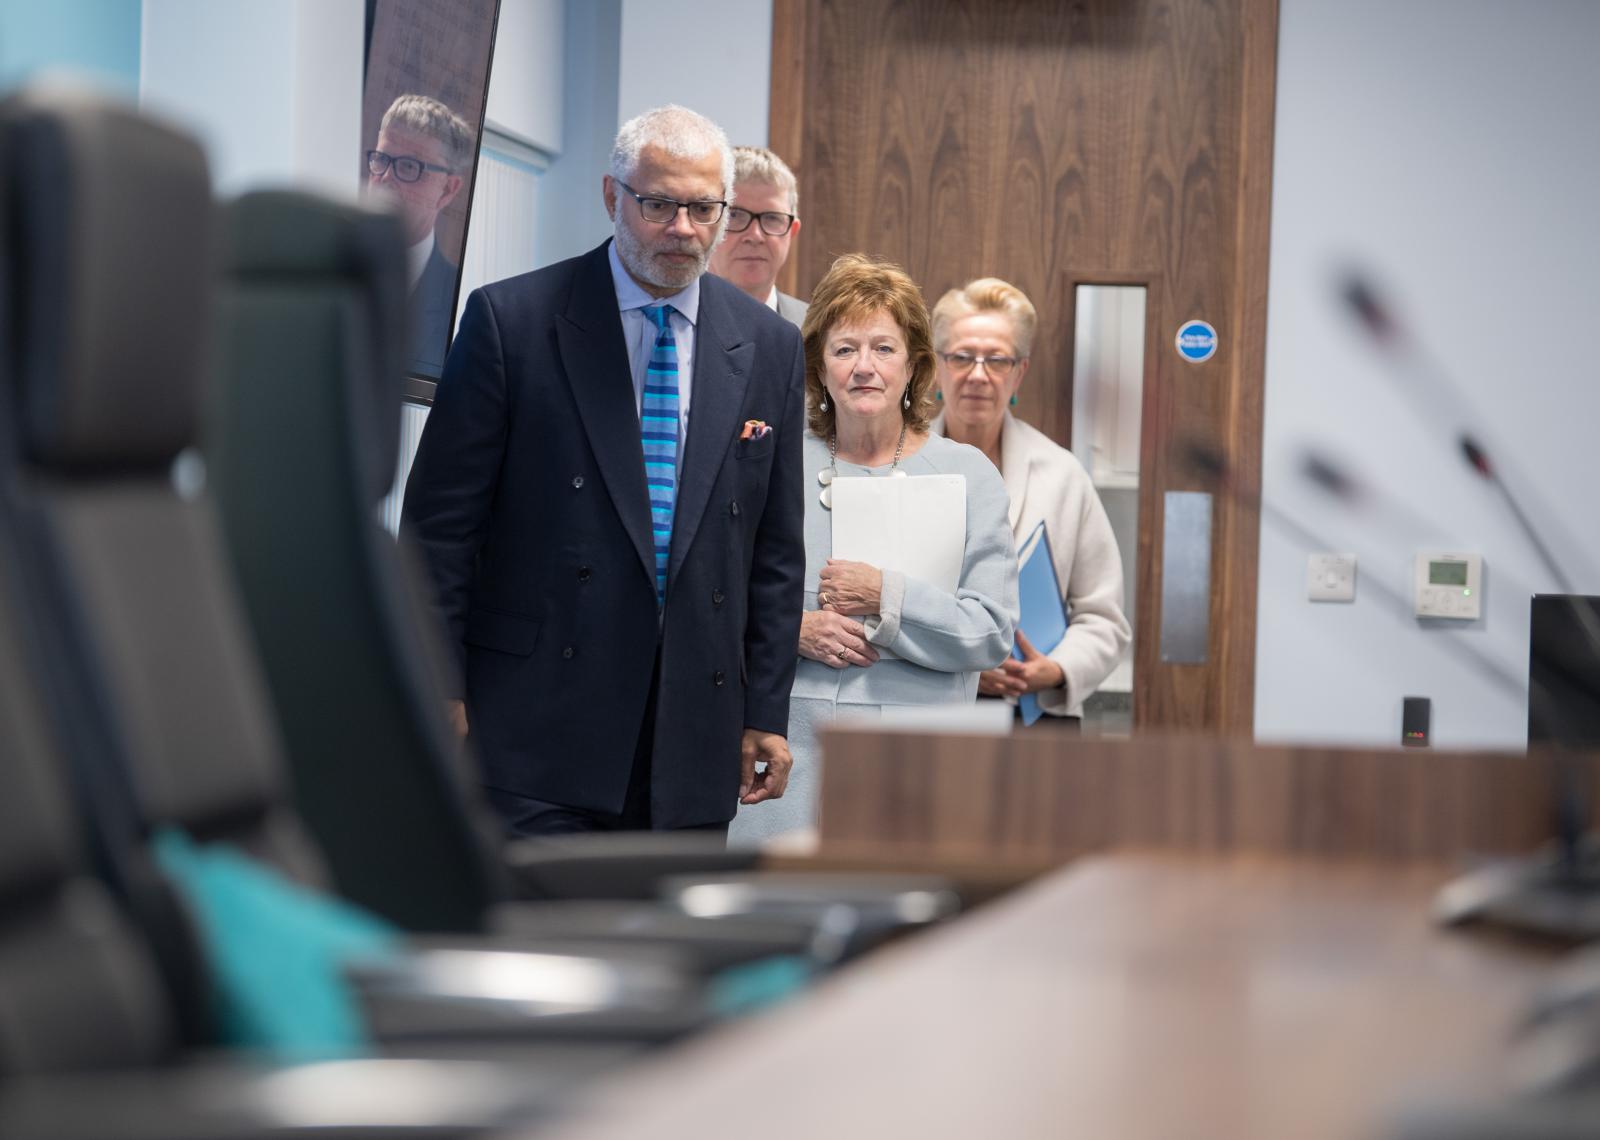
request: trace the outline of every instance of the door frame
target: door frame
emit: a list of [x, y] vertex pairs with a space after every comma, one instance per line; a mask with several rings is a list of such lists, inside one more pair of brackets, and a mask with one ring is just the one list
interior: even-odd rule
[[[1142, 637], [1135, 658], [1134, 715], [1137, 728], [1212, 732], [1233, 737], [1253, 734], [1260, 516], [1259, 512], [1279, 0], [1230, 0], [1238, 6], [1240, 31], [1239, 160], [1234, 226], [1236, 263], [1230, 321], [1218, 331], [1226, 347], [1226, 413], [1215, 446], [1226, 459], [1227, 472], [1204, 471], [1184, 459], [1182, 432], [1165, 430], [1159, 419], [1157, 355], [1165, 350], [1166, 333], [1154, 315], [1147, 318], [1144, 403], [1141, 436], [1140, 534], [1136, 580]], [[1159, 662], [1162, 504], [1167, 491], [1203, 491], [1213, 495], [1209, 642], [1206, 668], [1215, 671], [1198, 687], [1169, 672], [1198, 668]], [[809, 12], [817, 0], [773, 0], [769, 147], [790, 161], [804, 152], [806, 61], [816, 49]], [[1072, 273], [1075, 311], [1076, 284], [1143, 284], [1147, 289], [1147, 313], [1158, 313], [1158, 274], [1125, 267], [1116, 271]], [[798, 263], [792, 257], [780, 275], [779, 288], [798, 295]]]

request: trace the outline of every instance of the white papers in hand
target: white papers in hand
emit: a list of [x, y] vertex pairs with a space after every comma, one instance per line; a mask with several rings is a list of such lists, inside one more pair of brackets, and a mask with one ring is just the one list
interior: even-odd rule
[[902, 478], [840, 477], [832, 481], [832, 556], [901, 572], [954, 595], [959, 584], [964, 555], [966, 526], [965, 477], [959, 473]]

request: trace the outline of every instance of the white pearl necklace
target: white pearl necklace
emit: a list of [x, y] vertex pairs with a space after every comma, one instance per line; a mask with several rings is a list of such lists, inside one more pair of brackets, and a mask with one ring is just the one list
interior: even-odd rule
[[[828, 441], [829, 453], [829, 466], [819, 471], [816, 479], [823, 486], [818, 498], [822, 506], [831, 511], [831, 485], [837, 476], [836, 458], [837, 448], [837, 433], [831, 433]], [[889, 476], [899, 478], [906, 478], [906, 473], [897, 469], [902, 453], [906, 435], [906, 424], [903, 422], [892, 461]]]

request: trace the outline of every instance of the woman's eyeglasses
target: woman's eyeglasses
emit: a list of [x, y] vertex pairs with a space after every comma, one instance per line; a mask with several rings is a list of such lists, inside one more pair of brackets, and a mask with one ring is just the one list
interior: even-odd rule
[[958, 378], [967, 375], [978, 365], [983, 365], [989, 376], [999, 380], [1007, 378], [1019, 361], [1017, 357], [1001, 355], [982, 356], [962, 351], [940, 354], [953, 375]]

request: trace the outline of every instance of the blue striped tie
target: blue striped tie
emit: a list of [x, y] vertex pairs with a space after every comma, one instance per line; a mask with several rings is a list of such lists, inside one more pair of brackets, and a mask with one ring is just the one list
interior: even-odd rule
[[656, 327], [658, 332], [645, 375], [641, 405], [641, 427], [646, 479], [651, 508], [658, 604], [664, 606], [673, 518], [677, 485], [677, 463], [680, 414], [677, 348], [669, 320], [671, 305], [647, 306], [642, 311]]

